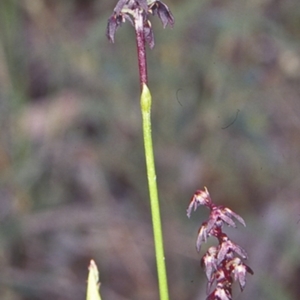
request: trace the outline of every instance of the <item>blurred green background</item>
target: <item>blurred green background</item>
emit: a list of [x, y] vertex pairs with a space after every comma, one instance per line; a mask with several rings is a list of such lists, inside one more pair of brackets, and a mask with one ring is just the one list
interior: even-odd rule
[[[117, 1], [106, 0], [0, 0], [0, 293], [2, 300], [85, 300], [87, 269], [91, 257], [96, 260], [100, 270], [102, 296], [104, 300], [143, 299], [158, 299], [151, 221], [143, 150], [139, 101], [139, 87], [134, 30], [127, 21], [117, 32], [114, 45], [105, 38], [106, 23]], [[159, 18], [151, 17], [156, 43], [152, 52], [148, 48], [149, 82], [153, 98], [153, 133], [171, 300], [205, 299], [205, 277], [199, 262], [207, 247], [215, 242], [212, 238], [199, 255], [195, 249], [197, 229], [208, 216], [206, 209], [199, 209], [189, 221], [186, 216], [186, 208], [195, 190], [207, 186], [215, 203], [226, 205], [244, 217], [248, 228], [224, 229], [233, 240], [245, 248], [249, 255], [248, 263], [256, 274], [249, 277], [245, 291], [234, 290], [235, 299], [291, 300], [300, 298], [300, 162], [300, 2], [296, 0], [256, 0], [252, 1], [230, 0], [165, 0], [175, 16], [175, 27], [163, 30]]]

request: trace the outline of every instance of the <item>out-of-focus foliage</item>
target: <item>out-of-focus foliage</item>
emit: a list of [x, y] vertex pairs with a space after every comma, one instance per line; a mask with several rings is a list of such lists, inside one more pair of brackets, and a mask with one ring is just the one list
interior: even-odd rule
[[[139, 103], [139, 86], [134, 33], [131, 25], [125, 24], [117, 32], [114, 45], [105, 38], [106, 21], [116, 3], [112, 1], [81, 0], [0, 0], [0, 298], [4, 300], [77, 300], [85, 298], [87, 268], [91, 258], [95, 259], [101, 272], [101, 295], [104, 300], [143, 299], [157, 299], [156, 272], [143, 152]], [[153, 98], [153, 130], [164, 231], [171, 299], [205, 299], [205, 280], [195, 248], [196, 231], [206, 212], [194, 214], [191, 220], [186, 219], [186, 208], [195, 190], [207, 186], [215, 203], [230, 207], [245, 219], [248, 227], [232, 231], [231, 238], [247, 250], [254, 273], [242, 294], [236, 289], [237, 299], [291, 300], [299, 298], [300, 246], [300, 137], [300, 2], [296, 0], [270, 0], [244, 1], [240, 0], [182, 1], [168, 0], [167, 4], [175, 16], [175, 29], [163, 29], [158, 18], [151, 19], [157, 46], [148, 53], [149, 69], [149, 84]]]

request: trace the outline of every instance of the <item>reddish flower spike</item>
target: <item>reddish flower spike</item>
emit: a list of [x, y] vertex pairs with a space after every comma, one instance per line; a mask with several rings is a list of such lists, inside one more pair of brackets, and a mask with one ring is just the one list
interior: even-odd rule
[[[206, 277], [208, 278], [207, 291], [208, 296], [206, 300], [232, 300], [232, 288], [231, 288], [233, 281], [238, 281], [241, 290], [244, 289], [246, 282], [246, 273], [254, 274], [253, 273], [252, 269], [243, 262], [242, 259], [247, 259], [247, 254], [244, 249], [230, 240], [226, 234], [222, 232], [223, 223], [236, 228], [236, 224], [233, 218], [234, 218], [243, 225], [246, 226], [245, 221], [237, 214], [225, 206], [216, 206], [211, 199], [207, 189], [203, 190], [197, 190], [191, 200], [187, 210], [187, 216], [190, 217], [192, 211], [195, 211], [200, 205], [204, 205], [210, 209], [210, 213], [208, 221], [202, 223], [201, 227], [199, 229], [196, 244], [197, 251], [200, 251], [202, 243], [207, 241], [208, 236], [213, 236], [217, 238], [219, 243], [218, 247], [210, 247], [201, 260], [201, 266], [205, 268]], [[214, 284], [216, 286], [212, 293], [209, 292]], [[235, 255], [239, 255], [241, 257], [235, 257]]]

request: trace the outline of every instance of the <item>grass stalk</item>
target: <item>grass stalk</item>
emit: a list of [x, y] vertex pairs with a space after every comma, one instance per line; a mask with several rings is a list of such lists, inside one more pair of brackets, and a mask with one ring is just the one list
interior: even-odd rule
[[154, 235], [155, 251], [158, 279], [159, 288], [160, 300], [168, 300], [169, 298], [165, 260], [162, 230], [159, 202], [157, 187], [156, 174], [155, 168], [153, 147], [151, 129], [151, 103], [152, 101], [150, 92], [146, 84], [144, 83], [142, 88], [141, 101], [141, 106], [143, 125], [143, 129], [144, 143], [146, 163], [151, 209], [153, 231]]

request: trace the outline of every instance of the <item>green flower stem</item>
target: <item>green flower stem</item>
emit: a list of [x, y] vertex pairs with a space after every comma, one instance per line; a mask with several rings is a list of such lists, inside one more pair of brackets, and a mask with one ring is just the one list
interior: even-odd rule
[[141, 107], [143, 124], [143, 128], [144, 142], [146, 162], [147, 174], [150, 198], [152, 221], [154, 236], [156, 262], [157, 266], [159, 288], [160, 300], [168, 300], [169, 298], [165, 261], [163, 241], [161, 221], [158, 195], [157, 188], [155, 167], [152, 141], [151, 128], [151, 101], [152, 101], [150, 92], [145, 82], [142, 87], [141, 102]]

